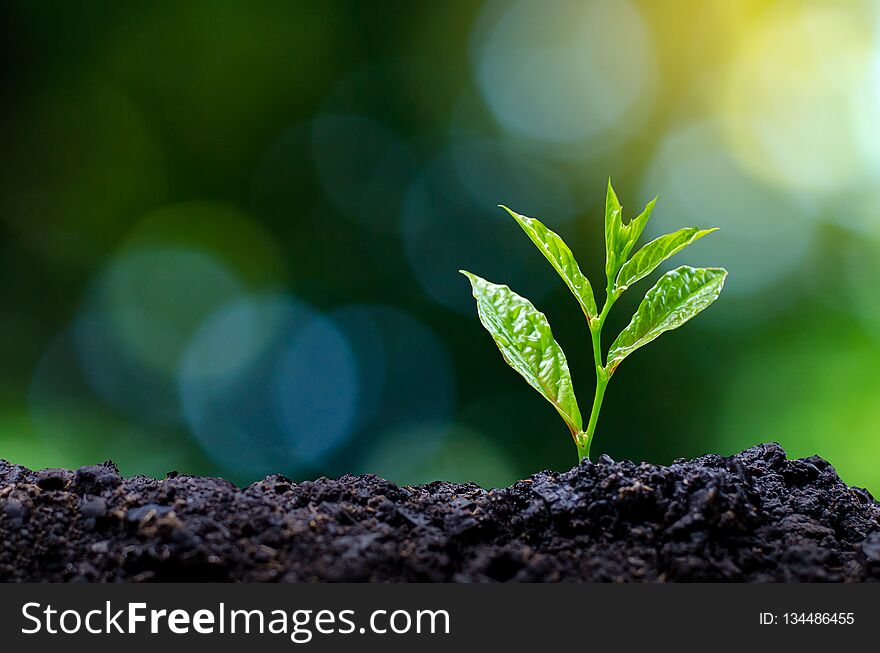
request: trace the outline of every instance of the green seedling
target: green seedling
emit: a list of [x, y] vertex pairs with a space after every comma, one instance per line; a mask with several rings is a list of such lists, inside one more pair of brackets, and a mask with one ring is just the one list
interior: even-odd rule
[[631, 353], [649, 343], [665, 332], [680, 327], [717, 300], [728, 272], [720, 268], [696, 268], [683, 266], [665, 273], [647, 293], [629, 324], [612, 343], [603, 362], [602, 331], [611, 307], [628, 288], [651, 273], [665, 260], [716, 229], [684, 228], [651, 241], [629, 258], [655, 206], [655, 197], [640, 214], [624, 225], [621, 206], [609, 180], [605, 210], [606, 288], [604, 306], [598, 310], [591, 284], [582, 272], [571, 251], [561, 238], [536, 219], [524, 216], [502, 206], [517, 222], [563, 280], [577, 300], [588, 322], [595, 364], [596, 386], [592, 409], [585, 430], [573, 386], [566, 356], [554, 338], [545, 315], [537, 310], [530, 301], [510, 290], [508, 286], [495, 284], [467, 271], [461, 271], [471, 282], [480, 320], [492, 336], [507, 363], [552, 404], [569, 428], [578, 452], [579, 460], [588, 459], [607, 385], [620, 364]]

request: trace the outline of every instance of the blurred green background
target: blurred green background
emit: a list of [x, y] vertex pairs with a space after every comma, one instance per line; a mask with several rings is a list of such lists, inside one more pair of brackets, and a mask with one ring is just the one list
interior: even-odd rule
[[[6, 1], [0, 16], [4, 67], [0, 137], [0, 457], [33, 467], [83, 465], [113, 458], [125, 474], [201, 473], [247, 483], [273, 471], [299, 478], [371, 471], [408, 484], [442, 478], [500, 485], [543, 468], [567, 469], [577, 460], [571, 439], [555, 412], [505, 364], [478, 322], [462, 267], [521, 291], [546, 313], [569, 358], [581, 404], [588, 409], [594, 388], [588, 331], [569, 293], [498, 203], [542, 219], [567, 239], [590, 277], [602, 275], [602, 202], [610, 175], [630, 217], [655, 193], [661, 197], [647, 236], [687, 225], [722, 227], [674, 262], [728, 267], [731, 276], [721, 300], [697, 320], [627, 359], [610, 386], [593, 451], [660, 463], [710, 452], [726, 454], [776, 439], [794, 456], [821, 454], [851, 483], [880, 490], [880, 4], [873, 2], [768, 2], [764, 0], [390, 3], [193, 0], [155, 3]], [[645, 280], [614, 307], [609, 332], [623, 327], [650, 282]]]

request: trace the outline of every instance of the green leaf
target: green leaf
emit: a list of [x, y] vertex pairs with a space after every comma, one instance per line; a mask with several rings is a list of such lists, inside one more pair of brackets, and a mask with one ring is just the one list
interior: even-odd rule
[[579, 267], [570, 249], [558, 235], [536, 219], [519, 214], [502, 205], [501, 207], [509, 213], [518, 223], [567, 285], [576, 298], [588, 319], [597, 317], [598, 313], [593, 291], [590, 283]]
[[611, 286], [640, 236], [651, 214], [656, 203], [656, 198], [652, 199], [641, 213], [627, 224], [623, 224], [622, 208], [609, 179], [606, 197], [605, 220], [606, 268], [606, 276], [610, 287]]
[[460, 270], [471, 282], [481, 324], [489, 331], [507, 363], [554, 406], [569, 428], [573, 436], [582, 431], [582, 419], [574, 392], [567, 360], [563, 351], [553, 337], [545, 315], [537, 310], [528, 300], [513, 292], [505, 285], [497, 285], [469, 272]]
[[680, 327], [715, 301], [720, 294], [728, 272], [720, 268], [696, 268], [682, 266], [664, 274], [653, 288], [649, 290], [629, 324], [619, 335], [611, 346], [608, 355], [608, 369], [613, 372], [623, 359], [637, 349], [649, 343], [665, 332]]
[[657, 201], [657, 197], [655, 197], [647, 203], [645, 209], [625, 227], [627, 231], [626, 236], [627, 237], [621, 259], [621, 263], [625, 262], [642, 233], [652, 213]]
[[645, 245], [628, 261], [621, 268], [616, 281], [616, 287], [622, 291], [649, 274], [654, 270], [664, 261], [702, 237], [717, 230], [716, 228], [701, 230], [694, 227], [680, 229], [673, 233], [662, 236]]
[[622, 237], [622, 208], [609, 178], [606, 195], [605, 216], [605, 222], [606, 275], [609, 280], [615, 278], [619, 267], [618, 260], [621, 249], [619, 242]]

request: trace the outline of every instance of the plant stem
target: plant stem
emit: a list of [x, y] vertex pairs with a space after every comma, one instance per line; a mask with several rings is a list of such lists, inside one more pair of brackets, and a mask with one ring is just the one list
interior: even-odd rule
[[595, 395], [589, 420], [586, 430], [584, 433], [582, 451], [579, 451], [579, 460], [589, 459], [590, 449], [593, 438], [607, 385], [610, 377], [603, 372], [601, 375], [597, 374], [597, 382]]
[[598, 317], [590, 322], [590, 327], [596, 374], [596, 390], [589, 420], [586, 429], [578, 439], [578, 449], [579, 461], [589, 458], [590, 450], [606, 389], [611, 375], [603, 364], [601, 345], [601, 332], [610, 309], [616, 299], [616, 295], [610, 286], [606, 292], [606, 301]]

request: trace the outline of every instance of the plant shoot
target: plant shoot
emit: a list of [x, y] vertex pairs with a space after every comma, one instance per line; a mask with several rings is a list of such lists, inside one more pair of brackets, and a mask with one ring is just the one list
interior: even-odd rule
[[596, 374], [595, 394], [588, 421], [584, 427], [565, 354], [553, 336], [547, 318], [526, 299], [503, 285], [494, 284], [470, 272], [460, 271], [470, 280], [480, 321], [492, 336], [506, 362], [553, 405], [568, 427], [577, 448], [579, 460], [588, 459], [607, 385], [622, 361], [633, 352], [654, 340], [663, 333], [681, 326], [718, 299], [728, 272], [721, 268], [697, 268], [682, 266], [665, 273], [647, 293], [627, 327], [617, 336], [603, 357], [602, 334], [606, 319], [613, 305], [628, 288], [651, 273], [664, 261], [715, 229], [684, 228], [651, 241], [630, 256], [655, 206], [655, 197], [637, 217], [624, 224], [621, 206], [609, 180], [605, 209], [605, 298], [601, 311], [597, 305], [592, 286], [581, 270], [570, 249], [560, 237], [536, 219], [524, 216], [501, 206], [514, 218], [566, 284], [580, 305], [589, 327]]

